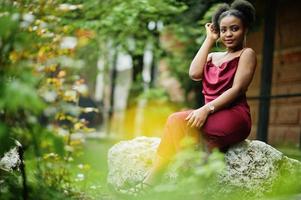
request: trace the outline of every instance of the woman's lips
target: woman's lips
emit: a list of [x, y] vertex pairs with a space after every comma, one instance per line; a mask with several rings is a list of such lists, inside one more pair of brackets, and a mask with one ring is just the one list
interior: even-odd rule
[[225, 40], [225, 43], [230, 44], [234, 43], [233, 42], [233, 40]]

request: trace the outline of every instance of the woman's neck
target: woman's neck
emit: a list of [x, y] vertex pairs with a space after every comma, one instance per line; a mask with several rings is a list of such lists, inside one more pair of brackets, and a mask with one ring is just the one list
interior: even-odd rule
[[238, 45], [238, 46], [231, 48], [227, 48], [227, 53], [233, 53], [238, 51], [242, 49], [243, 49], [243, 45]]

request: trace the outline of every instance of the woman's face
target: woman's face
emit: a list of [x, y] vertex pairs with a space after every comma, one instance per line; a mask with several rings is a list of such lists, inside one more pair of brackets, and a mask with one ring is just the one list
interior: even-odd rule
[[245, 33], [245, 29], [243, 26], [242, 21], [238, 18], [234, 16], [226, 16], [220, 20], [220, 38], [224, 45], [229, 49], [235, 49], [243, 46], [244, 37]]

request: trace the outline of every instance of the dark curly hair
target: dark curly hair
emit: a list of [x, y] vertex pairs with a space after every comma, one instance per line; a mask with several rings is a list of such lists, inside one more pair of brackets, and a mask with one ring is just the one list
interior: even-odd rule
[[217, 10], [213, 15], [212, 18], [212, 22], [216, 31], [219, 32], [219, 26], [221, 19], [227, 16], [234, 16], [240, 19], [245, 27], [250, 28], [252, 28], [251, 27], [255, 20], [255, 9], [252, 4], [245, 0], [236, 0], [230, 5], [225, 3], [220, 5], [220, 6]]

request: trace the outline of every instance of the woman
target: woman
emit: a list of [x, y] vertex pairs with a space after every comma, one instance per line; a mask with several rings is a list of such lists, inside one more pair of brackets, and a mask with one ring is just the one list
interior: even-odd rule
[[[156, 177], [173, 156], [181, 149], [181, 142], [184, 138], [191, 137], [196, 145], [200, 142], [201, 135], [209, 151], [216, 148], [224, 152], [230, 146], [246, 139], [250, 133], [251, 127], [251, 120], [249, 107], [246, 98], [246, 92], [250, 84], [254, 74], [256, 66], [256, 56], [254, 51], [250, 48], [245, 48], [246, 35], [255, 18], [255, 9], [250, 3], [244, 0], [236, 0], [231, 5], [223, 4], [217, 11], [212, 18], [212, 22], [205, 25], [207, 36], [201, 47], [193, 59], [189, 70], [189, 74], [192, 79], [197, 81], [202, 80], [205, 105], [197, 109], [172, 114], [168, 119], [165, 128], [153, 167], [143, 181], [134, 188], [138, 190], [154, 182]], [[223, 43], [227, 50], [224, 52], [217, 52], [209, 53], [212, 47], [218, 39]]]

